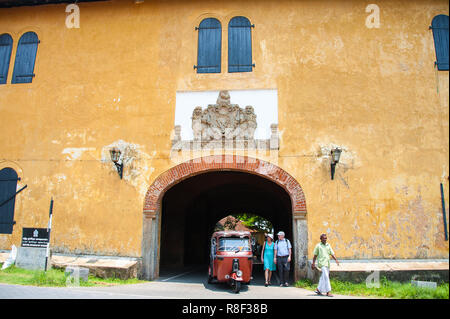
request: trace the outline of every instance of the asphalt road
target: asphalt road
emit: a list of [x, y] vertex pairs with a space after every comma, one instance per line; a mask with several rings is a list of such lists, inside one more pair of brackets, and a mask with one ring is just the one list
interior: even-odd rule
[[39, 287], [15, 285], [0, 284], [0, 299], [99, 299], [212, 299], [316, 299], [320, 298], [329, 299], [352, 299], [356, 297], [334, 295], [334, 297], [320, 296], [311, 291], [293, 287], [278, 287], [276, 278], [272, 279], [273, 286], [265, 287], [262, 271], [255, 267], [254, 274], [254, 280], [248, 285], [243, 285], [240, 294], [233, 293], [227, 284], [208, 284], [204, 267], [194, 267], [172, 272], [162, 273], [160, 278], [155, 281], [138, 284], [103, 287]]

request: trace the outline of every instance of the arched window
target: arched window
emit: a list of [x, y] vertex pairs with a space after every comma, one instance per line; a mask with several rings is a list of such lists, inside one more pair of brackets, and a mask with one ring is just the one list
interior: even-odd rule
[[9, 67], [13, 41], [11, 36], [8, 34], [4, 34], [0, 35], [0, 84], [6, 84]]
[[202, 20], [198, 28], [196, 27], [198, 31], [198, 48], [197, 65], [193, 67], [196, 68], [198, 73], [221, 73], [221, 42], [222, 40], [221, 35], [222, 33], [221, 24], [216, 18], [207, 18]]
[[433, 36], [434, 40], [436, 56], [436, 62], [438, 70], [449, 70], [449, 15], [438, 15], [433, 18], [431, 28], [433, 32]]
[[8, 167], [0, 170], [0, 234], [11, 234], [13, 230], [14, 221], [14, 217], [15, 199], [18, 176], [14, 169]]
[[16, 55], [13, 74], [12, 81], [11, 83], [31, 83], [34, 76], [34, 69], [37, 50], [38, 44], [39, 43], [38, 36], [33, 32], [28, 32], [23, 34], [19, 40]]
[[228, 26], [228, 72], [251, 72], [254, 65], [252, 61], [252, 49], [251, 28], [254, 27], [246, 17], [238, 16], [231, 19]]

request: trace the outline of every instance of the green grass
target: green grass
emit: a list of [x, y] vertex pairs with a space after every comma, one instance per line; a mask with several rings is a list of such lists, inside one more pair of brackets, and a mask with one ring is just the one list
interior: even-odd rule
[[[449, 299], [449, 283], [440, 283], [436, 289], [425, 288], [421, 288], [413, 286], [409, 283], [402, 283], [388, 280], [385, 278], [380, 278], [380, 287], [367, 288], [365, 283], [354, 283], [336, 280], [337, 279], [330, 279], [332, 290], [333, 293], [345, 295], [382, 297], [386, 298], [405, 299]], [[300, 280], [295, 283], [295, 287], [313, 290], [317, 289], [317, 285], [308, 280]]]
[[[0, 271], [0, 283], [26, 285], [52, 287], [65, 287], [69, 285], [75, 285], [74, 280], [67, 277], [62, 269], [51, 269], [46, 272], [29, 270], [18, 268], [14, 266], [14, 265], [6, 269]], [[84, 287], [112, 286], [115, 285], [130, 284], [143, 283], [144, 281], [134, 278], [125, 280], [118, 278], [99, 278], [89, 274], [88, 281], [85, 282], [81, 280], [79, 282], [79, 286]]]

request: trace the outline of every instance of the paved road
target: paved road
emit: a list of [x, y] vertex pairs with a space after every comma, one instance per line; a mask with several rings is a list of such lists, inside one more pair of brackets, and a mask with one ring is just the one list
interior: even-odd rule
[[[73, 287], [55, 288], [0, 284], [0, 299], [30, 298], [48, 299], [46, 298], [65, 299], [122, 299], [137, 298], [141, 299], [145, 298], [156, 299], [306, 299], [311, 298], [316, 299], [320, 298], [329, 299], [333, 298], [323, 296], [318, 296], [311, 291], [292, 287], [278, 287], [277, 285], [265, 287], [262, 272], [254, 271], [254, 279], [250, 285], [243, 285], [240, 293], [236, 294], [231, 291], [229, 286], [225, 284], [208, 284], [206, 280], [205, 271], [203, 268], [196, 267], [177, 272], [162, 274], [158, 280], [139, 284], [125, 285], [106, 287]], [[340, 299], [343, 298], [347, 299], [356, 297], [334, 295], [333, 299]]]

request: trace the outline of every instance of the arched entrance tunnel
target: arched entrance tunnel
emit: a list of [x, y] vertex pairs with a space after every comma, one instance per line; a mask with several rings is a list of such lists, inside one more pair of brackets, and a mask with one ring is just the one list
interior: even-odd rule
[[268, 220], [273, 224], [275, 231], [284, 230], [293, 247], [291, 267], [295, 280], [307, 277], [308, 239], [306, 200], [301, 186], [291, 175], [281, 168], [264, 160], [238, 155], [211, 155], [197, 158], [178, 164], [159, 175], [150, 186], [145, 197], [143, 215], [142, 260], [139, 277], [148, 281], [160, 277], [160, 270], [181, 267], [194, 264], [208, 264], [208, 244], [215, 225], [220, 219], [228, 215], [244, 213], [258, 215]]
[[[290, 241], [294, 246], [292, 226], [292, 204], [289, 194], [280, 186], [266, 178], [249, 173], [236, 171], [213, 171], [199, 174], [181, 181], [166, 192], [162, 200], [160, 255], [160, 275], [168, 270], [179, 269], [191, 265], [208, 265], [209, 255], [209, 240], [214, 230], [216, 223], [222, 218], [233, 213], [244, 213], [258, 215], [270, 221], [276, 232], [283, 230]], [[295, 258], [293, 253], [293, 264]]]

